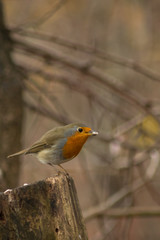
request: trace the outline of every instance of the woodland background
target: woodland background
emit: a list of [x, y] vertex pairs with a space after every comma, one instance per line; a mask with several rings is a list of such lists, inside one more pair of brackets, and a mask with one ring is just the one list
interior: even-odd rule
[[75, 181], [88, 232], [89, 239], [95, 240], [122, 239], [137, 240], [150, 239], [159, 240], [160, 236], [159, 222], [160, 218], [160, 157], [159, 153], [160, 115], [160, 74], [159, 70], [160, 60], [160, 0], [151, 1], [105, 0], [33, 0], [0, 0], [0, 187], [1, 191], [45, 178], [55, 174], [54, 169], [37, 161], [35, 157], [29, 156], [13, 159], [7, 159], [6, 156], [30, 145], [48, 130], [56, 126], [78, 121], [86, 124], [99, 132], [98, 136], [89, 140], [77, 158], [63, 165]]

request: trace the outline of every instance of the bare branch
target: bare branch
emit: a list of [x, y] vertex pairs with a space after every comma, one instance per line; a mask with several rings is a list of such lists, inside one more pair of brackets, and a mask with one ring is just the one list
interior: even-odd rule
[[100, 215], [104, 215], [105, 211], [106, 211], [112, 207], [117, 203], [123, 199], [130, 194], [134, 193], [136, 191], [140, 188], [144, 186], [147, 182], [151, 181], [159, 165], [159, 159], [151, 159], [150, 163], [146, 171], [145, 177], [143, 181], [141, 178], [140, 178], [136, 180], [130, 185], [124, 187], [120, 190], [118, 191], [105, 202], [104, 202], [100, 204], [95, 207], [93, 207], [83, 213], [83, 215], [86, 221], [88, 221], [96, 216]]
[[155, 217], [160, 216], [160, 207], [153, 207], [147, 206], [149, 207], [136, 207], [122, 208], [118, 208], [110, 209], [105, 212], [104, 213], [105, 216], [112, 218], [116, 218], [131, 217]]
[[26, 100], [24, 100], [24, 102], [25, 106], [29, 108], [32, 111], [37, 112], [43, 116], [51, 119], [59, 123], [63, 124], [67, 124], [68, 122], [62, 119], [59, 115], [54, 112], [52, 111], [54, 110], [50, 111], [48, 110], [42, 106], [40, 106], [34, 105]]
[[47, 12], [38, 19], [33, 22], [28, 22], [20, 25], [20, 26], [13, 28], [13, 31], [20, 33], [19, 34], [24, 31], [24, 29], [26, 30], [28, 28], [33, 28], [33, 29], [38, 27], [48, 20], [65, 4], [66, 0], [58, 0], [58, 3], [54, 6]]
[[73, 68], [78, 71], [79, 71], [89, 77], [92, 77], [92, 81], [93, 79], [97, 84], [101, 84], [103, 87], [107, 87], [109, 89], [124, 100], [125, 100], [130, 104], [131, 104], [137, 108], [143, 113], [151, 114], [152, 116], [152, 112], [147, 108], [146, 107], [145, 103], [139, 102], [141, 101], [136, 99], [138, 98], [130, 94], [126, 93], [124, 89], [121, 88], [116, 86], [113, 82], [118, 82], [118, 80], [108, 75], [104, 74], [96, 68], [97, 67], [92, 66], [92, 62], [87, 60], [83, 61], [82, 60], [80, 61], [74, 58], [72, 58], [57, 51], [50, 50], [44, 49], [37, 47], [37, 45], [19, 41], [20, 40], [16, 40], [15, 42], [15, 46], [20, 49], [24, 51], [25, 51], [26, 54], [32, 54], [50, 62], [54, 61], [58, 61], [68, 66], [69, 67]]
[[70, 123], [68, 122], [72, 122], [71, 121], [68, 116], [60, 114], [61, 113], [57, 114], [55, 111], [53, 106], [53, 102], [50, 99], [48, 95], [42, 94], [42, 91], [38, 89], [38, 88], [34, 83], [33, 81], [26, 81], [25, 83], [26, 89], [27, 89], [33, 92], [38, 94], [43, 100], [47, 105], [51, 111], [41, 106], [39, 106], [39, 107], [32, 104], [27, 101], [25, 101], [26, 105], [32, 110], [36, 110], [40, 113], [44, 115], [45, 114], [49, 117], [60, 123], [65, 124]]
[[44, 33], [40, 32], [35, 32], [23, 29], [21, 31], [13, 29], [12, 31], [13, 33], [15, 32], [23, 36], [29, 36], [33, 38], [37, 38], [43, 40], [56, 43], [59, 45], [61, 45], [70, 48], [74, 50], [79, 50], [79, 51], [94, 55], [95, 56], [103, 60], [106, 60], [111, 62], [131, 69], [145, 76], [150, 79], [159, 83], [160, 81], [160, 74], [156, 73], [147, 67], [131, 59], [129, 59], [119, 56], [113, 54], [107, 53], [100, 49], [97, 49], [93, 47], [88, 45], [84, 45], [80, 43], [74, 43], [71, 41], [70, 40], [51, 35], [48, 35]]

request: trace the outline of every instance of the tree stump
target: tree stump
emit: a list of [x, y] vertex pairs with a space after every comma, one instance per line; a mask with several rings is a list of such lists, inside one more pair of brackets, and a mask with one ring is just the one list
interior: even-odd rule
[[5, 240], [68, 240], [86, 240], [88, 239], [83, 221], [78, 199], [73, 179], [68, 175], [61, 173], [54, 177], [51, 177], [36, 183], [17, 188], [0, 194], [0, 239]]

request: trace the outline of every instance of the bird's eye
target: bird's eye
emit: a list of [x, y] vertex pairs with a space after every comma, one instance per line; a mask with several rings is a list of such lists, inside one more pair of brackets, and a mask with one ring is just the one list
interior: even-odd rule
[[81, 128], [76, 129], [79, 131], [77, 132], [81, 132], [79, 133], [83, 132], [83, 129]]

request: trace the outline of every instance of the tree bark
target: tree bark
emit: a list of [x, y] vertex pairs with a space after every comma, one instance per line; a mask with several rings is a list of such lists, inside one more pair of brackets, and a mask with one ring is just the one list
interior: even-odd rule
[[9, 32], [5, 26], [4, 21], [2, 1], [0, 0], [0, 187], [1, 191], [7, 188], [11, 188], [17, 186], [18, 180], [20, 163], [18, 157], [16, 160], [10, 159], [6, 159], [7, 155], [8, 155], [17, 151], [21, 148], [20, 137], [21, 139], [22, 114], [22, 85], [21, 81], [22, 77], [14, 64], [11, 57], [12, 51], [12, 42], [10, 38]]
[[70, 176], [62, 173], [53, 178], [51, 177], [33, 184], [25, 186], [5, 192], [0, 194], [0, 239], [21, 240], [38, 240], [42, 239], [49, 240], [87, 240], [86, 230], [83, 222], [76, 191], [74, 183]]

